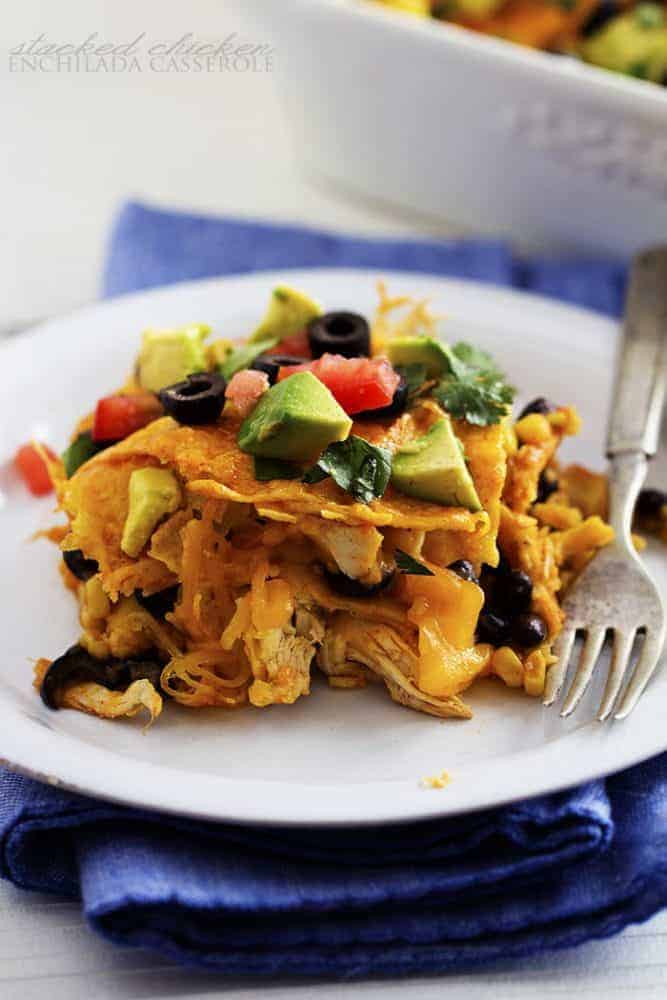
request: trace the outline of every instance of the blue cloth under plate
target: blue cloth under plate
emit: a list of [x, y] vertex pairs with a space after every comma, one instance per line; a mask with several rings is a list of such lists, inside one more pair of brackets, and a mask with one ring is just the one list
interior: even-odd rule
[[[493, 811], [411, 826], [322, 831], [211, 825], [130, 810], [75, 795], [0, 771], [0, 873], [19, 886], [81, 897], [84, 913], [97, 931], [118, 943], [149, 947], [182, 961], [237, 974], [356, 976], [468, 968], [499, 958], [527, 955], [612, 934], [664, 907], [667, 897], [667, 755], [602, 781]], [[111, 241], [103, 291], [110, 295], [179, 280], [267, 268], [343, 265], [423, 271], [519, 286], [618, 315], [621, 306], [625, 273], [622, 265], [601, 261], [519, 261], [500, 243], [368, 240], [284, 226], [191, 216], [130, 204], [120, 213]]]

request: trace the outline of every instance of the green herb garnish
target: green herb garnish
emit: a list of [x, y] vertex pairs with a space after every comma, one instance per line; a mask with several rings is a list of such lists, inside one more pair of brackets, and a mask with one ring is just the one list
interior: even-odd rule
[[394, 554], [397, 567], [400, 572], [409, 575], [435, 576], [435, 574], [426, 566], [402, 550], [396, 549]]
[[647, 61], [640, 60], [631, 64], [628, 68], [628, 75], [638, 79], [648, 79], [649, 75], [649, 65]]
[[480, 373], [489, 375], [493, 375], [499, 378], [503, 378], [503, 374], [497, 365], [494, 358], [490, 353], [465, 342], [457, 342], [451, 350], [456, 359], [464, 364], [469, 368], [474, 369]]
[[301, 477], [302, 470], [300, 466], [294, 463], [285, 460], [254, 456], [254, 476], [256, 480], [262, 482], [274, 480], [289, 480]]
[[67, 478], [71, 478], [81, 465], [82, 465], [99, 452], [105, 449], [109, 443], [101, 443], [93, 441], [92, 435], [90, 431], [84, 431], [78, 435], [61, 456]]
[[391, 453], [386, 449], [375, 446], [355, 435], [351, 435], [344, 441], [334, 443], [325, 450], [315, 465], [304, 474], [303, 481], [310, 484], [319, 482], [329, 475], [340, 488], [351, 494], [357, 501], [366, 504], [384, 495], [391, 475]]
[[416, 398], [422, 391], [424, 386], [427, 381], [427, 369], [425, 364], [419, 363], [414, 363], [402, 366], [395, 366], [396, 372], [406, 380], [409, 400]]
[[237, 372], [249, 367], [257, 356], [275, 347], [280, 338], [276, 336], [264, 338], [255, 342], [250, 342], [233, 349], [219, 366], [220, 373], [228, 380]]
[[471, 424], [482, 426], [498, 423], [507, 412], [513, 400], [515, 391], [505, 380], [504, 376], [488, 353], [464, 343], [458, 343], [452, 348], [445, 347], [451, 371], [441, 379], [433, 391], [434, 398], [455, 418], [464, 419]]
[[634, 10], [634, 16], [635, 22], [641, 29], [649, 29], [662, 28], [664, 24], [664, 12], [659, 4], [646, 2], [637, 5]]

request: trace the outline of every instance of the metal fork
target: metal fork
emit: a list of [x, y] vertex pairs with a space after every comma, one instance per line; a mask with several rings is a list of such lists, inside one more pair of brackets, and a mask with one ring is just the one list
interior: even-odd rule
[[[569, 591], [563, 603], [566, 624], [553, 649], [558, 661], [548, 670], [543, 704], [553, 705], [564, 683], [577, 631], [586, 633], [579, 661], [560, 714], [569, 716], [579, 703], [596, 668], [608, 632], [613, 634], [611, 664], [597, 717], [601, 722], [610, 716], [626, 678], [630, 678], [614, 718], [624, 719], [634, 708], [657, 665], [665, 638], [665, 607], [655, 584], [637, 556], [631, 538], [631, 526], [635, 503], [646, 474], [647, 462], [657, 451], [667, 375], [667, 246], [640, 253], [634, 260], [629, 284], [622, 341], [618, 359], [608, 436], [610, 522], [615, 531], [615, 542], [598, 552]], [[642, 645], [633, 670], [630, 665], [635, 641], [643, 635]]]

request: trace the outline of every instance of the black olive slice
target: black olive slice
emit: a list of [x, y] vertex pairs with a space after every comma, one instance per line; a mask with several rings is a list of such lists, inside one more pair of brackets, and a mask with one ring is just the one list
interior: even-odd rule
[[360, 581], [345, 574], [332, 572], [325, 567], [324, 572], [325, 579], [333, 591], [343, 596], [354, 598], [364, 598], [374, 596], [386, 589], [392, 582], [396, 572], [395, 567], [385, 567], [380, 582], [373, 584], [365, 584]]
[[251, 369], [264, 372], [268, 376], [270, 385], [274, 385], [277, 379], [280, 367], [298, 365], [307, 363], [309, 359], [287, 355], [282, 355], [262, 354], [255, 358], [250, 367]]
[[202, 425], [215, 423], [220, 416], [225, 402], [226, 381], [221, 374], [210, 372], [191, 374], [187, 379], [161, 390], [158, 395], [166, 413], [181, 424], [190, 425]]
[[368, 323], [364, 317], [355, 313], [339, 311], [325, 314], [312, 320], [307, 328], [308, 337], [312, 355], [316, 359], [327, 353], [337, 354], [348, 358], [370, 355], [370, 331]]
[[135, 596], [139, 604], [143, 607], [155, 618], [162, 621], [168, 613], [172, 612], [177, 601], [179, 590], [179, 584], [173, 586], [149, 595], [145, 595], [140, 591], [135, 591]]
[[40, 692], [42, 700], [47, 707], [54, 710], [58, 708], [57, 693], [71, 681], [92, 681], [112, 690], [118, 690], [126, 688], [135, 680], [146, 678], [158, 689], [162, 667], [157, 660], [119, 660], [115, 659], [101, 660], [94, 657], [80, 645], [75, 645], [51, 663], [42, 681]]
[[46, 706], [54, 710], [58, 707], [56, 699], [57, 692], [72, 680], [80, 680], [93, 681], [108, 687], [113, 687], [118, 680], [117, 671], [112, 675], [107, 661], [97, 659], [93, 657], [81, 646], [75, 645], [51, 663], [43, 679], [40, 690], [41, 698]]
[[374, 420], [392, 418], [399, 416], [405, 411], [408, 401], [408, 385], [406, 380], [401, 375], [399, 383], [396, 389], [391, 403], [383, 407], [372, 410], [367, 410], [353, 415], [353, 420]]
[[527, 404], [520, 413], [518, 419], [521, 419], [526, 416], [534, 413], [546, 415], [555, 411], [556, 407], [549, 400], [544, 397], [538, 397]]
[[84, 582], [90, 579], [98, 572], [99, 566], [96, 560], [86, 558], [81, 550], [67, 550], [63, 552], [63, 559], [70, 572], [78, 579]]
[[162, 664], [153, 660], [128, 660], [125, 665], [129, 676], [129, 683], [144, 679], [148, 680], [152, 684], [156, 691], [160, 691], [160, 679], [163, 668]]

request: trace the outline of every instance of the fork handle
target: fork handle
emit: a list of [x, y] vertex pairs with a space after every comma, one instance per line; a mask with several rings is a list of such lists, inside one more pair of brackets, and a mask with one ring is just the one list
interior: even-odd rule
[[667, 247], [658, 247], [643, 252], [634, 259], [630, 276], [621, 346], [617, 366], [606, 454], [611, 458], [623, 453], [642, 453], [651, 458], [657, 451], [667, 375]]
[[616, 534], [617, 544], [634, 555], [631, 539], [631, 527], [635, 503], [646, 475], [647, 460], [657, 452], [667, 376], [667, 246], [646, 250], [634, 259], [630, 276], [621, 346], [617, 364], [608, 437], [607, 454], [610, 459], [610, 505], [609, 520]]

